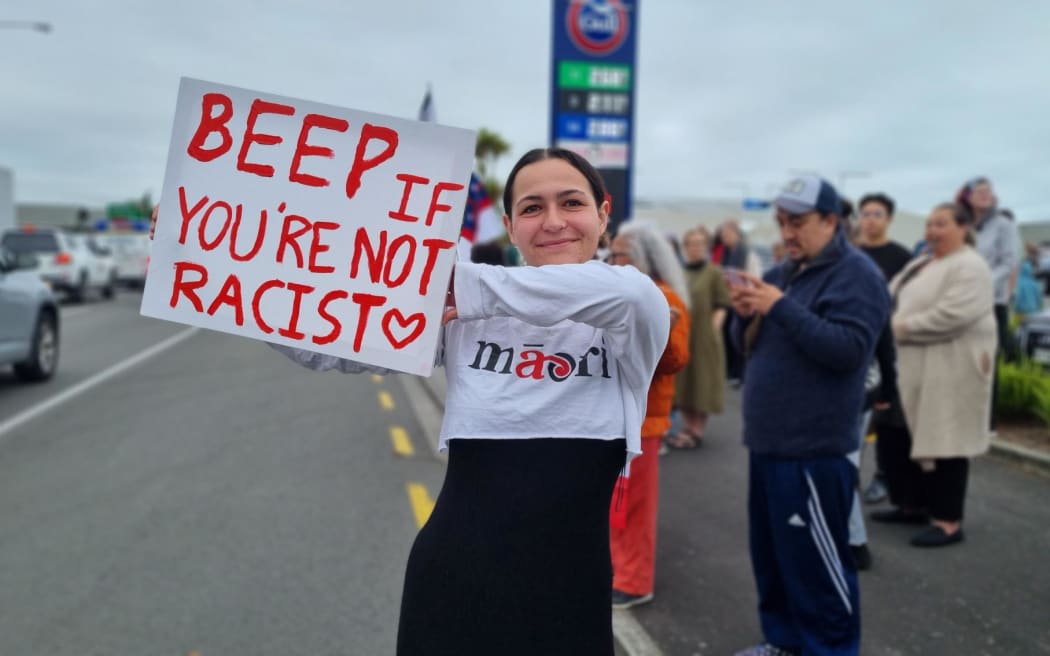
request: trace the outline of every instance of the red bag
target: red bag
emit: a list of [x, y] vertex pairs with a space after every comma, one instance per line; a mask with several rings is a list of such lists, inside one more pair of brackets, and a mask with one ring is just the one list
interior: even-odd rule
[[621, 473], [614, 488], [610, 508], [610, 528], [621, 529], [626, 529], [627, 511], [627, 501], [629, 477]]

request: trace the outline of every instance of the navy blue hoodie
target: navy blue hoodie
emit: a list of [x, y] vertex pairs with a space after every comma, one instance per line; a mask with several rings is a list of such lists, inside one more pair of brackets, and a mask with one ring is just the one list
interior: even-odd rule
[[[786, 292], [766, 316], [750, 320], [761, 322], [750, 344], [743, 397], [744, 443], [755, 453], [785, 457], [808, 457], [826, 455], [844, 455], [858, 448], [859, 419], [864, 396], [865, 377], [879, 335], [888, 320], [889, 298], [886, 282], [870, 258], [850, 245], [840, 229], [818, 256], [802, 269], [791, 259], [767, 273], [763, 279]], [[734, 320], [734, 339], [743, 346], [749, 320]]]

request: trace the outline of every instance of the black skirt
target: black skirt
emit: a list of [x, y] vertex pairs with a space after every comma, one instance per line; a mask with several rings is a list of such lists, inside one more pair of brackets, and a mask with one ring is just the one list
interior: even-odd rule
[[429, 520], [417, 536], [408, 561], [401, 610], [397, 652], [398, 656], [543, 655], [612, 656], [611, 601], [612, 574], [609, 544], [609, 505], [616, 479], [625, 463], [625, 440], [545, 439], [507, 440], [451, 439], [446, 479]]

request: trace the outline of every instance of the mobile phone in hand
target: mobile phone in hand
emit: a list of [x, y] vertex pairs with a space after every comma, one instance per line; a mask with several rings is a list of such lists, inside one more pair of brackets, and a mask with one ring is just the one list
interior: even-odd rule
[[727, 283], [730, 287], [741, 286], [751, 286], [751, 281], [743, 276], [736, 268], [725, 268], [723, 273]]

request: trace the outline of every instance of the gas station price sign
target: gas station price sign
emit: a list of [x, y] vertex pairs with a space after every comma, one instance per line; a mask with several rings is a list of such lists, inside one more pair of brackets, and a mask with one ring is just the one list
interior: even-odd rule
[[631, 216], [631, 171], [633, 159], [633, 136], [638, 0], [553, 0], [550, 144], [571, 150], [588, 159], [601, 173], [612, 197], [611, 231], [620, 221]]

